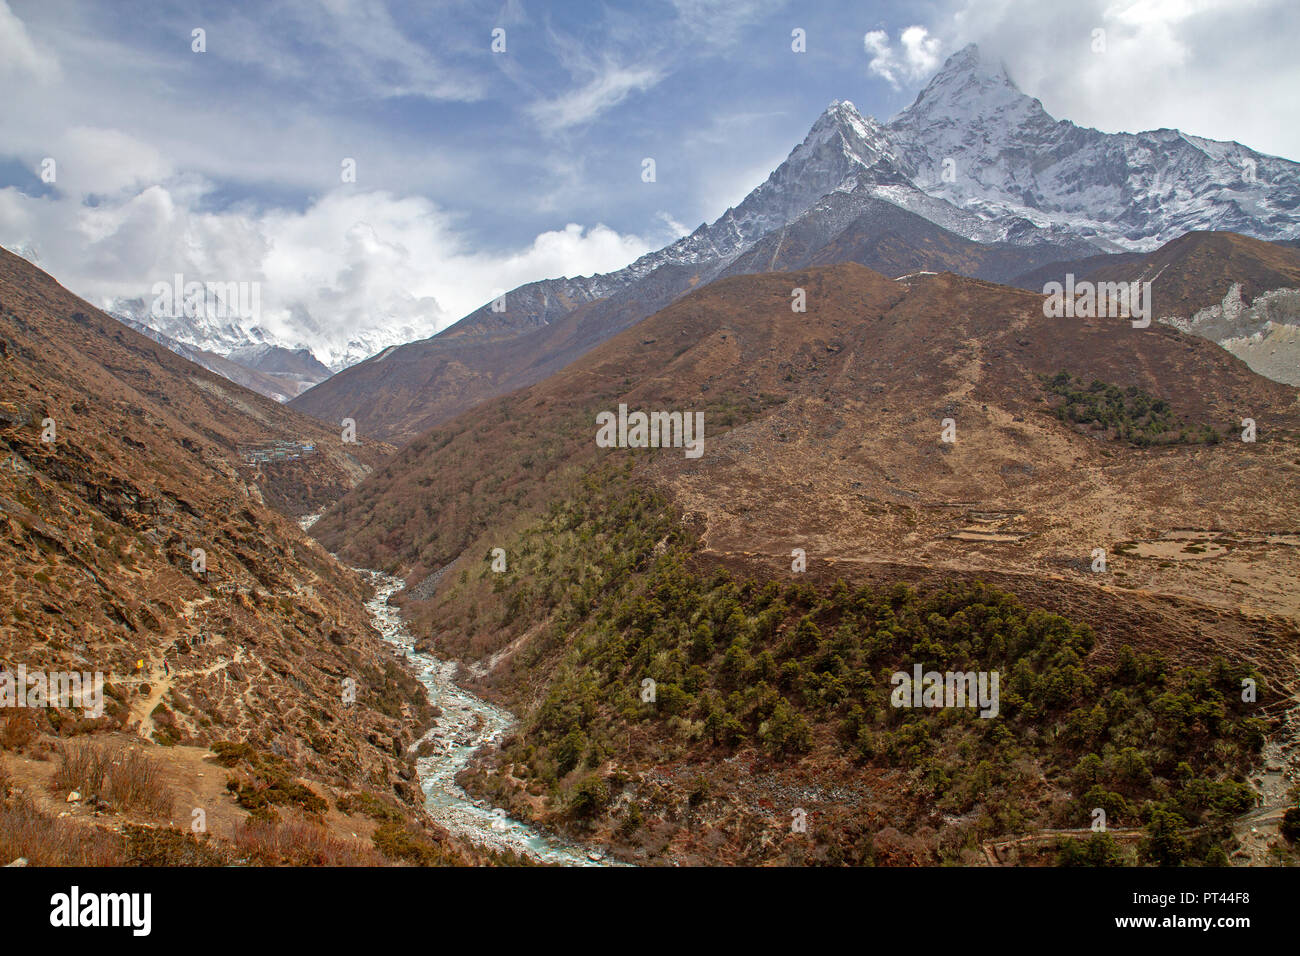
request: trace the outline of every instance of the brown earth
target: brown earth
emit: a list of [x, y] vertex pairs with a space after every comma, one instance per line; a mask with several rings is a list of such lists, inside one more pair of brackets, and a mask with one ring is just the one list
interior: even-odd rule
[[1048, 281], [1064, 282], [1065, 273], [1073, 273], [1077, 282], [1151, 281], [1152, 289], [1153, 319], [1168, 316], [1190, 317], [1200, 309], [1219, 304], [1234, 283], [1241, 283], [1243, 299], [1248, 303], [1261, 293], [1276, 289], [1300, 287], [1300, 251], [1290, 245], [1265, 241], [1230, 232], [1190, 232], [1147, 254], [1123, 253], [1044, 265], [1015, 279], [1013, 285], [1037, 291]]
[[[414, 585], [454, 561], [477, 562], [526, 515], [540, 511], [569, 475], [602, 459], [630, 459], [703, 536], [702, 570], [719, 564], [790, 582], [791, 550], [806, 549], [811, 577], [855, 582], [984, 580], [1013, 591], [1026, 605], [1056, 610], [1097, 630], [1099, 660], [1126, 644], [1189, 664], [1217, 656], [1256, 663], [1287, 695], [1300, 685], [1300, 606], [1293, 583], [1300, 570], [1300, 407], [1295, 390], [1263, 379], [1216, 344], [1157, 325], [1135, 330], [1126, 319], [1045, 319], [1040, 295], [947, 274], [895, 281], [853, 264], [722, 280], [679, 300], [531, 388], [486, 403], [415, 440], [323, 517], [316, 532], [354, 562], [398, 570]], [[1169, 404], [1178, 428], [1212, 427], [1219, 442], [1142, 448], [1056, 417], [1041, 378], [1061, 372], [1140, 390]], [[736, 846], [760, 807], [813, 771], [822, 786], [850, 786], [853, 770], [797, 764], [774, 770], [769, 796], [736, 790], [756, 783], [723, 768], [654, 759], [655, 743], [629, 740], [623, 755], [637, 773], [674, 777], [681, 806], [696, 774], [711, 776], [737, 811], [707, 830], [737, 827]], [[689, 460], [680, 449], [594, 449], [595, 413], [624, 402], [632, 409], [706, 411], [704, 456]], [[545, 691], [545, 674], [494, 682], [526, 636], [511, 629], [467, 647], [445, 632], [436, 598], [411, 604], [412, 621], [442, 650], [477, 665], [481, 687], [525, 710]], [[727, 859], [726, 847], [694, 847], [689, 828], [677, 827], [665, 851], [679, 860]], [[1271, 731], [1297, 779], [1294, 713]], [[872, 826], [890, 826], [889, 786], [882, 782]], [[920, 859], [914, 833], [899, 835], [896, 860]], [[1242, 418], [1257, 420], [1258, 441], [1239, 440]], [[807, 312], [790, 311], [795, 288], [806, 290]], [[1092, 571], [1095, 549], [1105, 552], [1105, 572]], [[955, 442], [943, 441], [945, 418], [955, 427]], [[1205, 534], [1204, 542], [1177, 540], [1189, 531]]]
[[[196, 769], [218, 741], [243, 742], [256, 758], [275, 756], [277, 772], [322, 794], [367, 792], [396, 808], [399, 818], [445, 845], [445, 837], [426, 827], [422, 797], [408, 750], [431, 720], [427, 697], [373, 630], [362, 605], [368, 588], [272, 505], [293, 513], [320, 507], [364, 476], [386, 452], [381, 445], [343, 446], [337, 432], [187, 362], [87, 305], [20, 258], [0, 250], [0, 662], [5, 670], [102, 672], [105, 683], [104, 716], [86, 717], [82, 708], [46, 707], [0, 712], [10, 774], [22, 781], [22, 768], [63, 740], [104, 741], [133, 736], [164, 769], [180, 801], [197, 800], [220, 822], [231, 809], [230, 796], [212, 790], [224, 771], [198, 781]], [[238, 456], [241, 442], [315, 442], [318, 454], [295, 462], [254, 468]], [[267, 783], [249, 763], [230, 768], [257, 789]], [[345, 701], [344, 681], [355, 681], [356, 704]]]

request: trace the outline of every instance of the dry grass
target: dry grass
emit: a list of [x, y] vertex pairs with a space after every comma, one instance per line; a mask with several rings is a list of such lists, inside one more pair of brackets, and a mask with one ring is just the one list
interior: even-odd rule
[[97, 797], [118, 810], [138, 809], [158, 815], [170, 814], [173, 804], [172, 794], [166, 788], [159, 765], [147, 757], [139, 749], [128, 747], [102, 747], [84, 745], [63, 747], [52, 785], [57, 792], [78, 791], [86, 801]]
[[20, 751], [30, 743], [36, 732], [36, 724], [35, 717], [29, 712], [25, 710], [16, 710], [5, 716], [0, 722], [0, 750]]
[[393, 864], [376, 850], [362, 844], [334, 838], [323, 826], [297, 822], [276, 823], [248, 820], [237, 827], [234, 834], [234, 842], [239, 851], [259, 865], [322, 866], [385, 866]]
[[124, 862], [123, 843], [120, 837], [103, 829], [81, 825], [53, 817], [40, 811], [26, 795], [0, 804], [0, 866], [22, 857], [32, 866], [120, 866]]

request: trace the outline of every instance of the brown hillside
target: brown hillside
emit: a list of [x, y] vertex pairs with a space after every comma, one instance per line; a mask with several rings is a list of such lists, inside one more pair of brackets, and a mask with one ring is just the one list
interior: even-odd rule
[[[162, 770], [172, 807], [113, 812], [87, 804], [67, 807], [77, 820], [105, 824], [116, 834], [128, 820], [189, 830], [193, 808], [210, 814], [213, 835], [228, 841], [251, 810], [282, 823], [326, 823], [333, 838], [358, 829], [332, 809], [339, 797], [360, 790], [391, 804], [401, 820], [423, 827], [423, 797], [405, 752], [429, 719], [426, 696], [376, 636], [362, 607], [366, 587], [268, 502], [318, 505], [362, 474], [379, 449], [325, 449], [269, 478], [237, 460], [237, 443], [271, 437], [328, 442], [327, 429], [185, 361], [96, 311], [21, 259], [0, 254], [0, 658], [5, 671], [88, 671], [105, 675], [105, 714], [88, 719], [81, 709], [37, 708], [0, 712], [3, 775], [42, 806], [53, 801], [62, 811], [67, 793], [47, 794], [61, 746], [132, 747]], [[210, 750], [225, 740], [243, 745], [221, 765]], [[338, 858], [360, 859], [374, 853], [364, 841]], [[344, 704], [342, 681], [356, 681], [356, 705]], [[282, 489], [279, 481], [309, 483], [303, 493]], [[196, 549], [201, 549], [206, 569], [195, 570]], [[222, 789], [228, 775], [234, 782], [237, 796]]]
[[[1227, 610], [1274, 614], [1294, 622], [1300, 606], [1286, 578], [1300, 570], [1300, 553], [1286, 534], [1300, 528], [1296, 442], [1300, 419], [1295, 390], [1266, 381], [1214, 344], [1159, 326], [1134, 330], [1126, 320], [1045, 319], [1039, 296], [948, 275], [911, 280], [909, 293], [873, 330], [845, 349], [834, 376], [776, 410], [721, 437], [700, 463], [658, 455], [650, 467], [683, 508], [706, 515], [710, 547], [724, 553], [767, 552], [778, 565], [794, 546], [845, 561], [897, 561], [929, 567], [1009, 572], [1180, 596]], [[1064, 370], [1082, 380], [1137, 387], [1168, 402], [1177, 422], [1207, 424], [1225, 437], [1220, 443], [1143, 448], [1056, 420], [1040, 379]], [[1183, 534], [1184, 528], [1222, 537], [1228, 553], [1201, 562], [1163, 539]], [[1110, 574], [1093, 576], [1088, 570], [1094, 548], [1106, 549]], [[1256, 419], [1261, 441], [1240, 442], [1240, 420]], [[956, 443], [941, 442], [941, 420], [956, 422]]]
[[[1135, 330], [1126, 319], [1044, 319], [1040, 295], [946, 274], [894, 281], [854, 264], [723, 280], [678, 301], [535, 386], [489, 402], [415, 440], [322, 518], [320, 535], [354, 561], [390, 567], [408, 577], [407, 615], [425, 643], [464, 662], [475, 687], [523, 715], [522, 734], [467, 779], [474, 791], [517, 812], [601, 841], [631, 860], [782, 862], [839, 858], [893, 863], [1000, 859], [992, 843], [974, 850], [972, 832], [1007, 840], [1079, 818], [1081, 794], [1063, 773], [1087, 750], [1049, 757], [1036, 737], [1023, 738], [1022, 782], [985, 792], [961, 751], [946, 756], [956, 799], [920, 780], [918, 765], [847, 752], [841, 722], [869, 683], [827, 712], [808, 684], [786, 681], [783, 666], [823, 668], [827, 653], [797, 657], [798, 614], [740, 652], [726, 645], [735, 614], [711, 619], [707, 598], [685, 615], [659, 608], [726, 568], [750, 597], [805, 582], [833, 603], [837, 579], [883, 592], [904, 581], [928, 593], [985, 582], [1016, 595], [1032, 615], [1051, 610], [1092, 629], [1097, 639], [1085, 666], [1108, 667], [1126, 645], [1186, 668], [1223, 658], [1267, 675], [1273, 717], [1300, 683], [1294, 649], [1300, 614], [1293, 582], [1300, 571], [1300, 412], [1294, 390], [1264, 380], [1215, 344], [1159, 325]], [[594, 415], [624, 402], [633, 409], [705, 411], [704, 456], [688, 460], [679, 449], [596, 449]], [[623, 522], [602, 519], [600, 464], [628, 465], [641, 495], [669, 501], [669, 515], [613, 498]], [[772, 756], [762, 696], [778, 691], [808, 724], [797, 755]], [[806, 801], [828, 822], [812, 844], [778, 836], [782, 814]], [[671, 717], [636, 705], [636, 685], [645, 673], [683, 689]], [[675, 584], [642, 585], [658, 554], [684, 548], [687, 571]], [[584, 824], [573, 815], [596, 778], [620, 801]], [[1294, 731], [1282, 720], [1268, 724], [1268, 760], [1295, 758]], [[1096, 393], [1121, 397], [1119, 419], [1090, 420], [1075, 404]], [[847, 655], [859, 654], [871, 629], [844, 634], [829, 617], [821, 634]], [[722, 708], [741, 720], [733, 746], [701, 732]], [[1258, 779], [1273, 824], [1286, 787], [1275, 772]], [[489, 550], [506, 549], [509, 573], [488, 572]], [[791, 313], [791, 289], [806, 290], [808, 313]], [[791, 573], [791, 550], [807, 551], [808, 573]], [[1240, 442], [1240, 420], [1258, 422], [1258, 441]], [[956, 857], [942, 857], [944, 840], [967, 841]], [[755, 676], [727, 683], [749, 657]], [[956, 442], [942, 441], [944, 418], [956, 426]], [[763, 678], [759, 650], [778, 654]], [[1092, 571], [1095, 549], [1105, 552], [1105, 572]], [[563, 758], [581, 745], [586, 764]]]
[[[502, 517], [502, 502], [512, 510], [538, 504], [553, 490], [545, 480], [596, 459], [594, 415], [625, 400], [634, 407], [705, 409], [707, 431], [725, 421], [740, 421], [796, 395], [810, 376], [824, 376], [841, 361], [846, 338], [866, 317], [883, 315], [906, 289], [863, 267], [847, 266], [800, 274], [726, 279], [692, 294], [591, 351], [563, 371], [531, 387], [485, 403], [414, 440], [321, 519], [313, 532], [350, 561], [401, 570], [417, 580], [458, 555], [475, 535]], [[791, 289], [796, 281], [805, 282], [809, 301], [820, 299], [822, 306], [800, 315], [791, 312]]]
[[[694, 284], [699, 276], [683, 266], [662, 266], [622, 295], [576, 304], [551, 316], [549, 323], [534, 327], [534, 313], [513, 305], [502, 317], [481, 311], [432, 338], [399, 346], [330, 377], [288, 403], [293, 409], [330, 421], [346, 416], [358, 421], [358, 434], [400, 445], [488, 399], [542, 380], [572, 362], [590, 348], [663, 307]], [[508, 321], [518, 313], [522, 328], [512, 328]]]
[[[1056, 547], [1078, 534], [1070, 555], [1092, 540], [1085, 552], [1136, 536], [1170, 521], [1170, 499], [1140, 489], [1167, 486], [1171, 470], [1187, 465], [1191, 476], [1177, 472], [1183, 524], [1200, 527], [1225, 509], [1262, 528], [1288, 523], [1283, 483], [1293, 476], [1282, 444], [1228, 442], [1146, 450], [1090, 437], [1051, 418], [1049, 396], [1036, 376], [1065, 372], [1143, 391], [1168, 401], [1178, 422], [1212, 425], [1223, 436], [1248, 416], [1278, 442], [1298, 425], [1293, 391], [1260, 378], [1218, 347], [1159, 326], [1137, 331], [1126, 320], [1045, 319], [1038, 295], [948, 275], [896, 283], [859, 266], [845, 265], [792, 274], [732, 278], [692, 294], [599, 347], [547, 381], [485, 405], [416, 440], [323, 518], [317, 533], [353, 560], [400, 569], [417, 579], [456, 557], [475, 533], [501, 519], [501, 506], [519, 507], [545, 493], [539, 482], [551, 469], [596, 458], [594, 414], [626, 401], [632, 409], [706, 409], [706, 432], [770, 411], [714, 443], [698, 462], [667, 451], [634, 453], [680, 492], [696, 487], [726, 513], [746, 500], [761, 511], [736, 520], [738, 537], [791, 520], [790, 510], [771, 511], [769, 502], [803, 494], [820, 501], [830, 474], [841, 475], [856, 509], [871, 501], [935, 519], [934, 532], [959, 531], [943, 508], [923, 509], [919, 503], [999, 501], [1019, 512], [1021, 492], [1055, 515], [1061, 502], [1123, 494], [1126, 501], [1092, 515], [1104, 523], [1086, 531], [1069, 515]], [[1234, 495], [1229, 477], [1255, 472], [1266, 497]], [[980, 545], [929, 541], [919, 528], [896, 543], [957, 551]], [[877, 532], [854, 515], [858, 531], [841, 530], [841, 543], [872, 541]], [[959, 442], [949, 447], [939, 441], [940, 420], [956, 419]], [[808, 313], [790, 312], [791, 288], [807, 289]], [[775, 478], [786, 466], [809, 476], [788, 486]], [[716, 482], [734, 474], [739, 485], [724, 496]], [[1095, 487], [1080, 464], [1105, 468]], [[1126, 508], [1133, 508], [1130, 525], [1115, 521]], [[1043, 543], [1035, 536], [1013, 554]]]
[[[348, 490], [393, 450], [389, 446], [370, 440], [358, 429], [358, 444], [342, 444], [342, 429], [328, 426], [191, 363], [84, 302], [24, 260], [0, 248], [0, 301], [4, 302], [5, 335], [29, 344], [70, 389], [80, 388], [87, 398], [98, 395], [128, 404], [150, 399], [157, 408], [158, 426], [185, 437], [248, 481], [273, 507], [295, 516], [316, 512]], [[315, 445], [315, 454], [298, 462], [248, 463], [240, 447], [277, 441]], [[94, 365], [93, 380], [81, 379], [84, 364]], [[75, 413], [68, 422], [75, 427]]]
[[1031, 275], [1033, 279], [1062, 282], [1065, 272], [1074, 272], [1076, 280], [1103, 281], [1148, 281], [1152, 283], [1153, 318], [1168, 316], [1189, 317], [1199, 310], [1220, 303], [1233, 283], [1241, 283], [1243, 300], [1250, 302], [1258, 294], [1280, 288], [1300, 288], [1300, 249], [1228, 232], [1191, 232], [1140, 258], [1129, 254], [1096, 258], [1078, 263], [1044, 267]]

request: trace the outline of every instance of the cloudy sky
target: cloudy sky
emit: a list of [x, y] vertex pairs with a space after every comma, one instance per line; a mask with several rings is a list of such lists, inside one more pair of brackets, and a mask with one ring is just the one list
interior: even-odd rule
[[[306, 323], [322, 341], [379, 323], [442, 329], [502, 290], [539, 278], [610, 271], [717, 216], [767, 177], [832, 99], [846, 99], [883, 120], [903, 109], [946, 56], [970, 41], [1004, 60], [1012, 77], [1055, 116], [1109, 131], [1172, 127], [1300, 160], [1299, 4], [1292, 0], [901, 0], [889, 3], [674, 0], [545, 3], [366, 0], [171, 2], [167, 0], [0, 0], [0, 245], [27, 253], [70, 288], [95, 302], [141, 294], [178, 271], [196, 279], [259, 281], [267, 327], [287, 337]], [[657, 182], [641, 182], [644, 157], [656, 160]], [[1091, 49], [1095, 29], [1106, 30], [1106, 54]], [[796, 27], [806, 34], [806, 53], [791, 50]], [[355, 182], [341, 181], [347, 160], [355, 162]], [[493, 52], [495, 30], [504, 30], [504, 52]], [[41, 178], [52, 158], [54, 182]]]

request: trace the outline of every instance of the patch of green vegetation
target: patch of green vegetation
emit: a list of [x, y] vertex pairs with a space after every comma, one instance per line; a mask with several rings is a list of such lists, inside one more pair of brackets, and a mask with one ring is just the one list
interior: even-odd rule
[[360, 666], [361, 686], [365, 688], [365, 693], [358, 698], [372, 709], [392, 719], [404, 720], [403, 705], [407, 706], [419, 716], [425, 716], [430, 707], [427, 691], [410, 672], [395, 661], [383, 657], [374, 666], [366, 662]]
[[1300, 785], [1291, 789], [1288, 795], [1294, 804], [1284, 811], [1280, 825], [1280, 834], [1290, 843], [1300, 843]]
[[380, 823], [401, 822], [404, 818], [403, 814], [389, 802], [368, 792], [361, 791], [340, 797], [336, 806], [342, 812], [349, 815], [359, 813]]
[[309, 787], [293, 779], [292, 767], [287, 761], [277, 755], [260, 751], [244, 742], [218, 741], [211, 746], [221, 765], [231, 768], [244, 768], [249, 776], [233, 775], [228, 778], [226, 788], [234, 797], [237, 803], [257, 819], [272, 822], [279, 818], [273, 808], [277, 806], [295, 806], [309, 814], [320, 814], [328, 810], [328, 802]]
[[[269, 807], [283, 805], [295, 805], [308, 813], [324, 813], [328, 808], [327, 802], [307, 786], [284, 778], [268, 781], [263, 780], [241, 781], [232, 777], [227, 782], [226, 789], [233, 794], [237, 803], [249, 811], [265, 811]], [[270, 817], [275, 815], [263, 812], [261, 816]]]
[[1109, 438], [1117, 438], [1140, 447], [1181, 444], [1216, 444], [1234, 431], [1230, 425], [1221, 433], [1208, 424], [1176, 420], [1168, 401], [1155, 397], [1135, 386], [1124, 388], [1094, 379], [1089, 385], [1064, 370], [1053, 376], [1039, 376], [1045, 392], [1059, 400], [1054, 404], [1053, 413], [1059, 420], [1076, 424], [1100, 426]]
[[[551, 656], [562, 646], [566, 633], [586, 618], [618, 585], [646, 568], [648, 555], [662, 539], [666, 548], [680, 533], [659, 502], [637, 496], [631, 489], [631, 459], [602, 466], [570, 485], [571, 494], [516, 530], [507, 550], [507, 570], [501, 574], [491, 571], [491, 551], [484, 550], [482, 560], [462, 569], [452, 586], [444, 591], [435, 608], [417, 610], [416, 619], [421, 627], [441, 629], [440, 645], [443, 650], [462, 655], [479, 634], [501, 643], [550, 616], [551, 622], [539, 639], [528, 642], [518, 660], [529, 666]], [[599, 526], [587, 520], [585, 512], [575, 510], [583, 499], [598, 502], [597, 506], [611, 509]], [[611, 482], [625, 493], [610, 494]]]
[[181, 733], [176, 724], [175, 717], [169, 708], [161, 701], [154, 709], [150, 715], [154, 722], [153, 740], [161, 746], [174, 746], [181, 740]]
[[252, 763], [259, 756], [259, 752], [246, 742], [218, 741], [213, 743], [210, 749], [216, 757], [219, 764], [228, 768], [237, 766], [241, 761]]
[[1058, 843], [1056, 861], [1057, 865], [1077, 867], [1114, 867], [1131, 865], [1131, 861], [1118, 841], [1112, 836], [1102, 831], [1080, 840], [1064, 839]]
[[126, 865], [139, 866], [226, 866], [232, 864], [233, 856], [227, 849], [212, 844], [210, 835], [205, 834], [201, 837], [173, 828], [150, 827], [128, 824], [123, 829], [126, 846]]
[[593, 774], [581, 781], [574, 789], [573, 797], [570, 804], [570, 812], [574, 815], [582, 818], [591, 817], [603, 810], [609, 801], [610, 795], [608, 786], [601, 777]]
[[391, 821], [379, 825], [372, 838], [375, 846], [384, 856], [392, 860], [406, 862], [421, 866], [457, 866], [463, 862], [456, 854], [449, 852], [427, 836], [401, 822]]
[[1283, 815], [1280, 831], [1284, 838], [1291, 842], [1300, 841], [1300, 806], [1287, 808]]
[[[978, 582], [921, 592], [908, 585], [817, 588], [700, 570], [689, 537], [661, 499], [637, 486], [626, 471], [604, 467], [588, 475], [569, 498], [512, 541], [513, 572], [488, 578], [485, 570], [450, 590], [443, 607], [460, 607], [467, 589], [490, 585], [495, 594], [478, 619], [484, 627], [548, 624], [514, 655], [515, 673], [553, 675], [545, 696], [525, 714], [519, 733], [503, 745], [502, 762], [516, 763], [572, 816], [590, 818], [605, 808], [598, 769], [613, 757], [623, 764], [631, 728], [652, 729], [664, 752], [704, 754], [753, 745], [775, 762], [792, 762], [825, 747], [867, 766], [906, 770], [916, 804], [952, 816], [975, 815], [977, 830], [988, 835], [1087, 825], [1094, 807], [1105, 807], [1111, 826], [1149, 826], [1153, 833], [1142, 859], [1213, 861], [1230, 836], [1223, 822], [1251, 804], [1251, 792], [1242, 781], [1263, 741], [1263, 725], [1239, 696], [1243, 678], [1263, 679], [1248, 666], [1221, 662], [1186, 669], [1124, 647], [1109, 664], [1093, 660], [1090, 628], [1021, 604], [1013, 595]], [[1000, 713], [990, 720], [967, 708], [917, 709], [891, 706], [892, 675], [919, 664], [925, 672], [999, 672]], [[1070, 797], [1054, 811], [1043, 810], [1059, 790]], [[642, 698], [648, 680], [653, 682], [653, 702]]]

